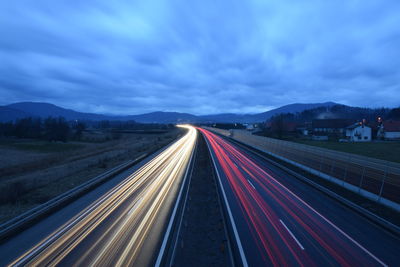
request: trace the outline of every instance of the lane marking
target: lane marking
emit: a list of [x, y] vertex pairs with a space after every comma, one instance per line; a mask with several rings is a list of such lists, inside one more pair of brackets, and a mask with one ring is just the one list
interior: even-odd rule
[[135, 211], [137, 207], [141, 202], [143, 199], [143, 197], [140, 197], [138, 201], [137, 199], [137, 201], [134, 205], [130, 210], [128, 213], [128, 215], [130, 215]]
[[254, 189], [256, 190], [255, 186], [253, 185], [249, 179], [247, 179], [248, 182], [253, 188]]
[[[10, 265], [17, 266], [26, 265], [26, 261], [29, 261], [41, 253], [50, 246], [61, 236], [69, 231], [84, 220], [82, 219], [103, 205], [107, 205], [102, 209], [106, 208], [109, 209], [112, 204], [107, 202], [113, 197], [119, 199], [118, 202], [121, 200], [121, 196], [125, 194], [127, 190], [123, 190], [127, 185], [131, 184], [131, 186], [138, 183], [135, 181], [135, 177], [140, 176], [140, 173], [149, 168], [151, 169], [155, 162], [164, 158], [171, 154], [170, 150], [174, 152], [173, 148], [178, 146], [177, 144], [183, 143], [184, 136], [165, 148], [160, 150], [160, 152], [154, 152], [155, 156], [147, 161], [146, 163], [137, 169], [114, 187], [112, 188], [102, 196], [97, 199], [87, 207], [72, 218], [48, 236], [26, 252], [21, 256], [13, 261]], [[107, 213], [103, 213], [102, 216]]]
[[301, 249], [304, 250], [305, 250], [305, 249], [302, 245], [294, 235], [289, 229], [284, 222], [280, 219], [279, 220], [280, 222], [285, 228], [292, 237], [296, 242]]
[[227, 209], [228, 213], [232, 226], [239, 251], [242, 261], [244, 267], [248, 267], [248, 265], [246, 257], [241, 243], [236, 225], [229, 205], [228, 202], [225, 191], [222, 184], [221, 178], [219, 174], [217, 166], [214, 158], [213, 151], [210, 146], [209, 143], [207, 136], [204, 135], [208, 148], [210, 152], [211, 158], [213, 162], [214, 167], [216, 171], [214, 172], [216, 172], [222, 193]]
[[[256, 164], [254, 164], [258, 169], [265, 173], [273, 180], [281, 186], [297, 199], [306, 206], [313, 211], [330, 225], [339, 232], [347, 238], [363, 251], [383, 266], [389, 266], [386, 264], [377, 257], [367, 249], [350, 236], [328, 219], [318, 212], [294, 193], [286, 187], [271, 175], [269, 174], [264, 170]], [[269, 162], [273, 161], [266, 158], [255, 151], [253, 151], [246, 147], [242, 144], [238, 143], [241, 142], [228, 137], [231, 140], [226, 142], [229, 142], [235, 144], [239, 146], [245, 150], [249, 151], [252, 153]], [[251, 147], [256, 150], [260, 150], [259, 149], [253, 146], [251, 146]], [[222, 140], [222, 137], [218, 137], [221, 138]]]
[[[178, 196], [175, 201], [176, 201], [168, 224], [166, 232], [163, 239], [159, 253], [156, 260], [155, 267], [160, 267], [162, 263], [162, 262], [169, 238], [170, 234], [172, 230], [173, 223], [177, 214], [177, 210], [183, 193], [184, 187], [184, 186], [186, 182], [190, 167], [191, 164], [194, 156], [195, 149], [191, 150], [191, 154], [184, 176], [182, 180], [181, 188], [180, 188]], [[197, 142], [197, 130], [196, 133], [196, 137], [194, 145], [194, 148], [196, 148]]]
[[[255, 165], [257, 168], [265, 173], [273, 180], [281, 186], [297, 199], [306, 206], [314, 212], [324, 220], [335, 229], [338, 231], [352, 242], [367, 254], [370, 256], [383, 266], [389, 266], [386, 264], [377, 257], [367, 249], [347, 234], [332, 222], [318, 212], [294, 193], [286, 187], [275, 178], [257, 165], [256, 163]], [[257, 152], [252, 151], [249, 149], [240, 144], [236, 143], [237, 145], [243, 147], [241, 148], [246, 149], [262, 158], [263, 159], [268, 161], [269, 162], [273, 161], [266, 158]], [[256, 150], [257, 148], [252, 147]]]

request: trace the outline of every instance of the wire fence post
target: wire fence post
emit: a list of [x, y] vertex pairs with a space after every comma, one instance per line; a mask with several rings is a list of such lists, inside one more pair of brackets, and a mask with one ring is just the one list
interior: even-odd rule
[[322, 172], [323, 158], [324, 158], [321, 152], [320, 154], [319, 152], [320, 156], [320, 164], [319, 168], [320, 176]]
[[296, 159], [296, 162], [299, 162], [297, 163], [302, 164], [301, 158], [299, 154], [299, 147], [297, 143], [293, 143], [292, 151], [293, 155], [293, 159]]
[[363, 165], [363, 169], [359, 185], [359, 188], [358, 193], [360, 193], [362, 186], [363, 181], [366, 169], [365, 165]]
[[274, 139], [274, 154], [277, 155], [278, 155], [278, 140]]
[[309, 145], [307, 154], [308, 156], [308, 167], [311, 169], [313, 167], [312, 160], [314, 153], [314, 149], [311, 145], [310, 147]]
[[336, 160], [332, 159], [332, 163], [330, 171], [330, 175], [329, 176], [331, 180], [334, 176], [333, 177], [333, 172], [335, 165], [335, 161]]
[[342, 182], [343, 186], [344, 186], [348, 171], [348, 168], [351, 161], [351, 155], [349, 155], [348, 161], [346, 165], [344, 174], [343, 179], [343, 184]]
[[385, 172], [383, 177], [382, 182], [380, 189], [378, 200], [378, 202], [380, 202], [382, 195], [385, 182], [386, 179], [388, 174], [389, 163], [387, 160], [386, 165], [386, 167]]
[[278, 140], [277, 152], [278, 153], [276, 154], [281, 156], [282, 152], [281, 154], [281, 148], [282, 150], [281, 145], [282, 145], [281, 140]]

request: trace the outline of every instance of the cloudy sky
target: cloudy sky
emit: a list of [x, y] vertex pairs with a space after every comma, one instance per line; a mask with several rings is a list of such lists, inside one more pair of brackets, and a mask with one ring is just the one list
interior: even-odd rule
[[121, 114], [135, 114], [158, 110], [187, 112], [198, 114], [229, 112], [249, 113], [263, 111], [286, 104], [298, 102], [306, 103], [332, 101], [350, 105], [374, 107], [400, 105], [400, 0], [245, 0], [159, 0], [118, 1], [102, 0], [14, 0], [0, 2], [0, 105], [23, 101], [43, 101], [82, 111]]

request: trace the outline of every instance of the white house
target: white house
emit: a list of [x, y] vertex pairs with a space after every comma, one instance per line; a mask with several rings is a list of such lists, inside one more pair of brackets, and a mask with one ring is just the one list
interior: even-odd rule
[[384, 121], [380, 127], [379, 126], [378, 132], [377, 134], [378, 138], [382, 138], [386, 140], [393, 140], [400, 139], [400, 121], [396, 121], [390, 120], [388, 121]]
[[245, 129], [251, 131], [254, 130], [254, 124], [242, 124], [247, 128]]
[[348, 141], [359, 142], [367, 142], [371, 141], [371, 128], [361, 123], [357, 123], [350, 126], [346, 127], [346, 137], [350, 140]]

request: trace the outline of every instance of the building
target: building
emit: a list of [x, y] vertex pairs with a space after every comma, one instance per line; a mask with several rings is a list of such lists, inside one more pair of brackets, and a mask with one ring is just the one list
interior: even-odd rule
[[381, 138], [387, 140], [393, 140], [400, 139], [400, 121], [387, 120], [389, 121], [384, 121], [378, 129], [377, 136], [379, 138]]
[[267, 131], [274, 132], [279, 132], [287, 134], [295, 134], [297, 130], [297, 123], [293, 122], [281, 121], [274, 121], [272, 122], [268, 122], [265, 124], [265, 128]]
[[311, 133], [312, 129], [312, 123], [310, 122], [306, 122], [302, 124], [298, 124], [296, 129], [298, 133], [302, 135], [307, 136]]
[[347, 126], [355, 122], [353, 121], [355, 120], [343, 119], [317, 119], [312, 121], [311, 130], [312, 128], [312, 140], [328, 140], [329, 138], [338, 139], [342, 137], [344, 137], [346, 129]]
[[311, 138], [312, 140], [317, 141], [328, 141], [329, 139], [327, 135], [313, 135]]
[[372, 133], [371, 128], [367, 126], [360, 122], [347, 127], [346, 128], [346, 137], [347, 137], [349, 141], [358, 142], [370, 142], [371, 140]]
[[246, 130], [253, 131], [255, 127], [254, 128], [254, 124], [249, 123], [245, 123], [243, 124], [246, 128]]
[[321, 135], [321, 133], [325, 134], [344, 134], [345, 132], [346, 127], [351, 124], [354, 123], [354, 120], [344, 119], [317, 119], [312, 121], [312, 129], [314, 134], [318, 135], [318, 134], [315, 133], [320, 133], [319, 135]]

